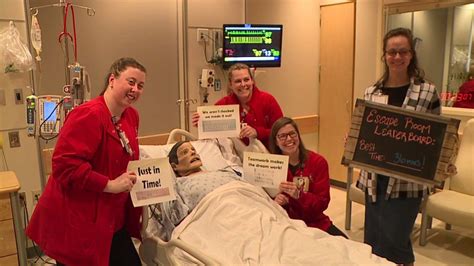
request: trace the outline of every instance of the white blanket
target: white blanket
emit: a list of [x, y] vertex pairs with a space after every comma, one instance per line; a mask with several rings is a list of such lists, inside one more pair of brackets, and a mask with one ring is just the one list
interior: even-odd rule
[[[179, 238], [204, 253], [216, 259], [224, 265], [236, 264], [253, 265], [262, 264], [295, 265], [299, 264], [316, 265], [349, 265], [390, 264], [385, 260], [371, 254], [371, 246], [337, 237], [331, 236], [320, 230], [307, 227], [302, 221], [290, 219], [285, 211], [270, 199], [263, 190], [247, 183], [234, 181], [216, 189], [207, 195], [173, 232], [172, 239]], [[174, 254], [181, 264], [188, 264], [197, 262], [192, 258], [177, 248]]]

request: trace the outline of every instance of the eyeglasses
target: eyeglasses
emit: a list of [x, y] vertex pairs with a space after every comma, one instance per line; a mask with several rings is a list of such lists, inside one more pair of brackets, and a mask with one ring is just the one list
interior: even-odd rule
[[390, 50], [385, 51], [385, 54], [390, 55], [388, 56], [394, 57], [398, 54], [401, 56], [399, 57], [404, 57], [411, 53], [411, 50], [407, 49], [402, 49], [398, 50], [394, 49], [390, 49]]
[[276, 136], [279, 141], [284, 141], [286, 140], [288, 136], [292, 139], [295, 139], [297, 137], [297, 133], [296, 131], [292, 131], [288, 133], [283, 133], [279, 134]]

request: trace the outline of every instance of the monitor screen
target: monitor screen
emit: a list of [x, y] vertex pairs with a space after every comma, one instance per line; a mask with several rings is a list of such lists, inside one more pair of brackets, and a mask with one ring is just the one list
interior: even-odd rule
[[55, 122], [57, 118], [56, 115], [56, 111], [55, 109], [57, 102], [53, 101], [44, 101], [43, 106], [43, 110], [44, 110], [43, 114], [44, 116], [44, 120], [48, 121]]
[[253, 67], [280, 67], [281, 63], [282, 32], [283, 28], [283, 25], [243, 24], [223, 24], [223, 64], [224, 68], [227, 68], [233, 64], [238, 63], [243, 63]]

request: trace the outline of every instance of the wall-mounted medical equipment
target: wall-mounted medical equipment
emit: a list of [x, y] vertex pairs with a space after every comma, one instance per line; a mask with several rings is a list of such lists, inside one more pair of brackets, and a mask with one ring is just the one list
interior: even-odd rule
[[243, 63], [248, 65], [251, 67], [280, 67], [281, 63], [282, 33], [283, 29], [283, 25], [231, 24], [223, 24], [223, 66], [225, 69], [236, 63]]
[[38, 115], [39, 129], [40, 135], [47, 135], [58, 134], [61, 124], [61, 110], [60, 106], [62, 102], [62, 97], [57, 95], [46, 95], [44, 96], [40, 96], [37, 98], [38, 102]]
[[86, 101], [90, 100], [91, 94], [91, 89], [89, 76], [84, 66], [81, 66], [77, 61], [74, 65], [70, 65], [69, 67], [71, 75], [70, 93], [72, 101], [73, 107], [75, 107], [85, 102]]
[[26, 97], [26, 108], [27, 128], [27, 132], [28, 136], [33, 136], [35, 135], [36, 127], [36, 122], [35, 124], [36, 118], [36, 109], [37, 97], [33, 95], [29, 95], [31, 96]]

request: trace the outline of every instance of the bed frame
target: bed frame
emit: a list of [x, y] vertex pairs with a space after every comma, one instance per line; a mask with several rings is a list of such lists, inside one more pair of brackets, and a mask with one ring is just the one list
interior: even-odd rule
[[[179, 264], [174, 259], [172, 254], [174, 249], [178, 248], [186, 252], [205, 265], [222, 265], [219, 261], [204, 254], [190, 245], [178, 239], [174, 239], [168, 242], [164, 241], [158, 237], [149, 235], [145, 235], [148, 224], [148, 219], [144, 219], [142, 225], [142, 231], [143, 241], [139, 248], [139, 252], [142, 259], [147, 265], [175, 265]], [[176, 142], [180, 140], [196, 140], [196, 137], [187, 131], [180, 129], [174, 129], [169, 133], [152, 135], [139, 137], [138, 140], [140, 145], [163, 145]], [[317, 115], [312, 115], [293, 118], [297, 124], [302, 135], [311, 134], [316, 134], [319, 126], [318, 124], [319, 120]], [[52, 163], [53, 148], [42, 150], [43, 173], [46, 181], [52, 170]], [[266, 151], [266, 149], [260, 141], [254, 142], [252, 140], [250, 145], [260, 151]], [[242, 154], [245, 148], [241, 141], [233, 139], [234, 146]], [[146, 205], [143, 209], [143, 217], [149, 217], [148, 208]], [[143, 247], [148, 246], [157, 246], [156, 250], [152, 250]]]

